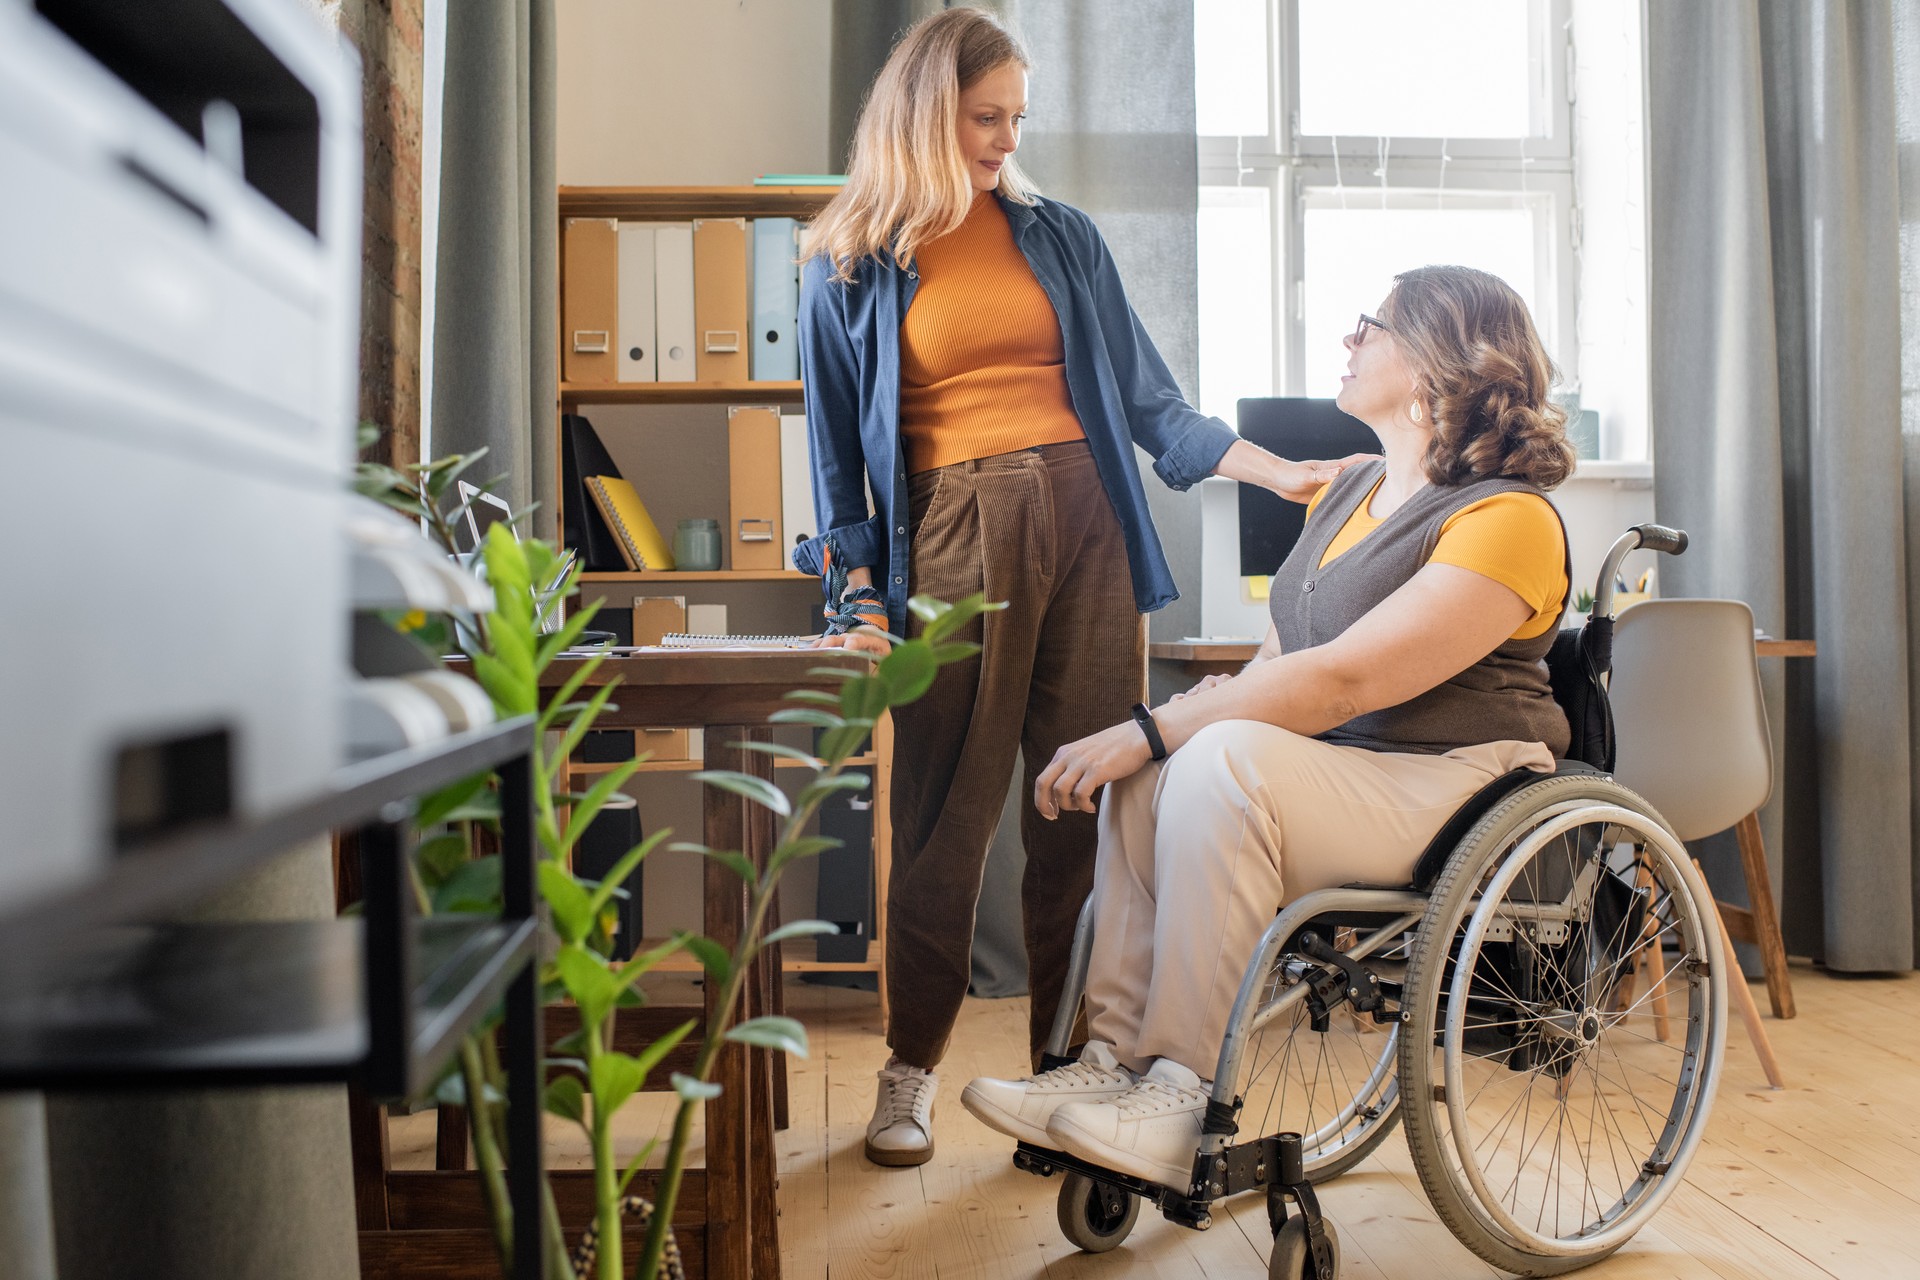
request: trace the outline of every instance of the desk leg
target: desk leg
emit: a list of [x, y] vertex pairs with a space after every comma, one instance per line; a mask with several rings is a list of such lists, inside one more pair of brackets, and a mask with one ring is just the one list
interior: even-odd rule
[[[749, 1133], [753, 1095], [748, 1056], [743, 1046], [727, 1043], [716, 1057], [713, 1078], [722, 1093], [705, 1104], [707, 1276], [712, 1280], [747, 1280], [751, 1276], [750, 1155]], [[744, 926], [748, 891], [733, 871], [708, 858], [704, 872], [704, 933], [729, 952], [737, 945]], [[746, 799], [710, 786], [704, 792], [704, 841], [718, 850], [747, 850], [750, 806]], [[705, 760], [709, 769], [755, 772], [752, 753], [727, 745], [742, 740], [744, 729], [733, 726], [707, 726]], [[704, 985], [707, 1023], [714, 1026], [732, 1012], [721, 1007], [717, 985], [708, 980]]]

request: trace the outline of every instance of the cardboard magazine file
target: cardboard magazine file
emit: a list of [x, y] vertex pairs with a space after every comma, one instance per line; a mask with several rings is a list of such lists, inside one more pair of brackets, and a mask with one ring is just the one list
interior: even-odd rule
[[749, 377], [749, 341], [748, 232], [743, 218], [696, 220], [693, 225], [695, 356], [696, 380], [703, 382], [746, 382]]
[[564, 225], [562, 253], [563, 379], [570, 383], [613, 383], [617, 376], [616, 336], [618, 320], [619, 252], [618, 223], [612, 219], [569, 218]]
[[736, 571], [774, 571], [788, 568], [782, 530], [781, 435], [780, 416], [777, 407], [729, 407], [728, 430], [729, 476], [729, 519], [725, 537], [731, 556], [731, 568]]
[[[636, 645], [659, 645], [667, 633], [685, 631], [687, 624], [687, 604], [684, 596], [635, 596], [632, 609], [632, 642]], [[655, 761], [690, 760], [689, 730], [683, 728], [643, 729], [637, 733], [636, 751], [647, 753]]]

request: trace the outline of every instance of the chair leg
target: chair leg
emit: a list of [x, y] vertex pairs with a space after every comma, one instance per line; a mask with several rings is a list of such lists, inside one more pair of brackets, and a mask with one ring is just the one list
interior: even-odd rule
[[1716, 906], [1712, 908], [1716, 927], [1720, 931], [1727, 964], [1727, 989], [1744, 1024], [1770, 1086], [1776, 1089], [1786, 1088], [1785, 1082], [1759, 1011], [1747, 981], [1734, 959], [1733, 942]]
[[1766, 982], [1774, 1015], [1783, 1020], [1795, 1017], [1796, 1011], [1787, 966], [1787, 958], [1773, 894], [1763, 841], [1756, 814], [1749, 814], [1736, 826], [1736, 835], [1750, 900], [1756, 945], [1760, 948]]

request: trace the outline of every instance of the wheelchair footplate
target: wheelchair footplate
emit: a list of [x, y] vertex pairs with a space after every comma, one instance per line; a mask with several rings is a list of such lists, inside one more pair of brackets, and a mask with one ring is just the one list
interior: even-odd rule
[[1212, 1226], [1211, 1204], [1217, 1199], [1257, 1189], [1266, 1190], [1269, 1222], [1275, 1237], [1271, 1280], [1336, 1280], [1339, 1267], [1338, 1236], [1304, 1173], [1299, 1134], [1285, 1133], [1228, 1146], [1215, 1156], [1196, 1155], [1193, 1181], [1185, 1192], [1120, 1173], [1069, 1154], [1019, 1141], [1013, 1160], [1018, 1169], [1044, 1177], [1065, 1173], [1060, 1213], [1061, 1225], [1071, 1241], [1095, 1253], [1116, 1246], [1131, 1227], [1135, 1216], [1115, 1200], [1132, 1196], [1155, 1205], [1168, 1220], [1199, 1231]]

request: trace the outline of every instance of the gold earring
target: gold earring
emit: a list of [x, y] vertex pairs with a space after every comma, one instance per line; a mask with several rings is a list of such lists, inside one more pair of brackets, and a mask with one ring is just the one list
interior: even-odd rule
[[1411, 402], [1409, 413], [1411, 420], [1415, 423], [1421, 422], [1423, 418], [1423, 411], [1419, 401], [1417, 399]]

